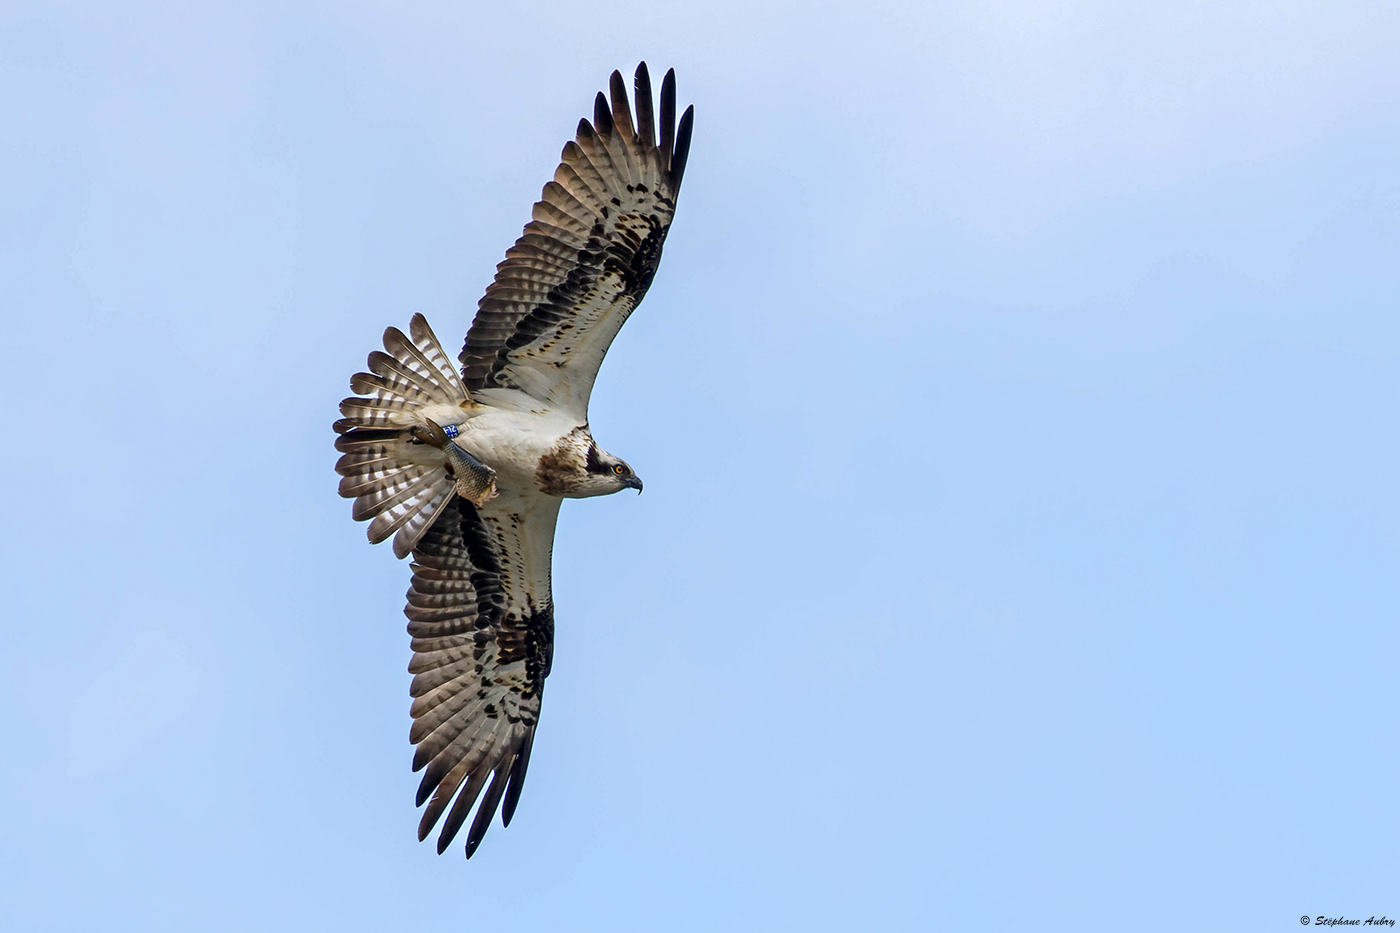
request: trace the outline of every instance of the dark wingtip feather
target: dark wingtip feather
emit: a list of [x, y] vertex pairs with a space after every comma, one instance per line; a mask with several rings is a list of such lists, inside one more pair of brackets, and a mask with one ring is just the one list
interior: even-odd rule
[[659, 147], [666, 166], [669, 170], [675, 135], [675, 84], [674, 69], [669, 69], [663, 79], [660, 104], [660, 128], [661, 136]]
[[436, 781], [430, 781], [430, 777], [426, 775], [421, 782], [416, 794], [415, 807], [421, 807], [430, 797], [438, 782]]
[[635, 136], [625, 83], [619, 71], [615, 70], [610, 76], [609, 89], [611, 100], [611, 113], [614, 124], [624, 138], [629, 140]]
[[594, 125], [598, 133], [605, 136], [612, 134], [614, 128], [608, 102], [602, 91], [598, 93], [595, 99]]
[[581, 118], [578, 126], [576, 135], [581, 138], [590, 138], [595, 135], [593, 127], [586, 118]]
[[678, 190], [680, 186], [684, 172], [691, 140], [694, 110], [693, 105], [688, 107], [682, 116], [677, 136], [675, 153], [672, 159], [671, 170], [674, 186]]
[[510, 772], [499, 768], [494, 774], [478, 809], [470, 829], [466, 845], [466, 857], [470, 858], [484, 837], [497, 811]]
[[636, 70], [634, 85], [638, 134], [643, 147], [651, 148], [656, 146], [652, 90], [648, 70], [645, 62], [641, 62]]
[[509, 826], [517, 806], [528, 766], [534, 736], [533, 728], [527, 736], [511, 770], [502, 808], [502, 820], [503, 826]]
[[438, 842], [438, 852], [440, 855], [455, 838], [466, 818], [471, 812], [476, 803], [489, 771], [479, 768], [476, 772], [467, 777], [443, 823]]

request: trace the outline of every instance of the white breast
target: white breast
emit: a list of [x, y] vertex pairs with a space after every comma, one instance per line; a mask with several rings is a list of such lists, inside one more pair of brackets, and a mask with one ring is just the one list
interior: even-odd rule
[[524, 393], [514, 389], [485, 389], [474, 393], [474, 400], [483, 406], [459, 425], [458, 444], [497, 472], [497, 484], [502, 493], [534, 493], [536, 471], [541, 457], [555, 447], [560, 439], [579, 426], [573, 417], [550, 409]]

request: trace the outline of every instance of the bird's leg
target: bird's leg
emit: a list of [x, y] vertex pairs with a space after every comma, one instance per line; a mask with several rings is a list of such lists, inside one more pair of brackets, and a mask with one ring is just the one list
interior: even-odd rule
[[448, 472], [454, 477], [457, 494], [479, 507], [497, 494], [495, 480], [496, 472], [453, 441], [444, 428], [430, 419], [425, 419], [427, 425], [416, 425], [409, 431], [415, 441], [429, 444], [442, 450], [448, 461]]

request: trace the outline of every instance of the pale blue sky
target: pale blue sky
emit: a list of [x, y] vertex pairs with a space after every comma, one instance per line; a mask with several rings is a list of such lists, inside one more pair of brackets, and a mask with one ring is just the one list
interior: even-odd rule
[[[1400, 916], [1400, 493], [1400, 64], [1400, 7], [1381, 3], [653, 3], [411, 4], [12, 3], [0, 10], [0, 299], [9, 340], [8, 517], [0, 548], [3, 605], [0, 926], [7, 930], [550, 929], [1297, 929], [1299, 915]], [[382, 329], [421, 311], [452, 345], [596, 90], [641, 59], [678, 72], [680, 102], [696, 104], [695, 141], [666, 257], [648, 299], [612, 348], [593, 399], [594, 434], [646, 478], [646, 494], [566, 504], [556, 547], [557, 652], [529, 777], [513, 826], [494, 826], [472, 862], [415, 842], [401, 562], [369, 544], [336, 491], [330, 421]]]

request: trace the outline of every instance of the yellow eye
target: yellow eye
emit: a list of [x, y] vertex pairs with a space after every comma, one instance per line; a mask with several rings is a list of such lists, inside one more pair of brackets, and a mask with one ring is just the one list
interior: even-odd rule
[[615, 465], [614, 470], [615, 474], [620, 475], [625, 475], [627, 471], [627, 467], [620, 464], [616, 466]]

